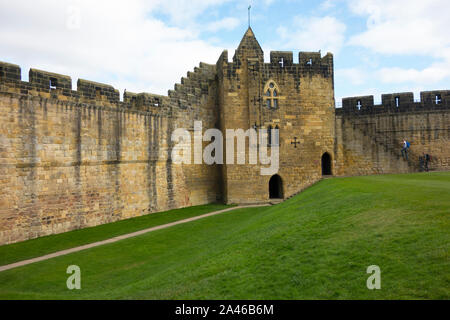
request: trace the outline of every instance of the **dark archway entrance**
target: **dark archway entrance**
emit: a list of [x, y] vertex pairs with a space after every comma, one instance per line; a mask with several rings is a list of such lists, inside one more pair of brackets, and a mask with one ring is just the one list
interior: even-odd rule
[[283, 195], [282, 180], [280, 176], [279, 175], [276, 175], [272, 176], [269, 182], [269, 195], [270, 199], [283, 199]]
[[332, 175], [331, 157], [329, 153], [325, 152], [322, 156], [322, 175]]

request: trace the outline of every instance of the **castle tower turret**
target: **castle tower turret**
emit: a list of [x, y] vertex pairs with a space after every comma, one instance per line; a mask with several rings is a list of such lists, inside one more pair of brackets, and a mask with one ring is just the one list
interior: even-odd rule
[[264, 60], [264, 54], [255, 36], [251, 27], [249, 27], [243, 37], [237, 49], [233, 58], [233, 62], [242, 62], [242, 63], [246, 62], [246, 59], [255, 59], [263, 64]]
[[[251, 128], [264, 129], [279, 129], [279, 169], [277, 175], [263, 175], [261, 169], [270, 167], [260, 162], [259, 154], [257, 164], [249, 164], [249, 142], [247, 138], [246, 147], [245, 164], [236, 164], [237, 156], [233, 164], [223, 164], [224, 199], [228, 203], [246, 203], [266, 202], [275, 194], [282, 198], [289, 197], [322, 177], [321, 158], [326, 152], [330, 157], [330, 164], [334, 162], [334, 97], [333, 74], [333, 56], [329, 54], [322, 58], [319, 52], [299, 53], [299, 63], [294, 65], [292, 52], [271, 52], [271, 63], [264, 63], [264, 54], [250, 26], [245, 33], [236, 51], [232, 62], [228, 62], [227, 52], [223, 53], [217, 64], [219, 104], [220, 110], [220, 120], [222, 133], [229, 129], [241, 129], [245, 131]], [[268, 140], [269, 155], [277, 148]], [[276, 182], [272, 189], [270, 181]], [[226, 149], [225, 154], [234, 151]], [[266, 147], [258, 144], [259, 149]], [[236, 139], [234, 154], [236, 155]]]

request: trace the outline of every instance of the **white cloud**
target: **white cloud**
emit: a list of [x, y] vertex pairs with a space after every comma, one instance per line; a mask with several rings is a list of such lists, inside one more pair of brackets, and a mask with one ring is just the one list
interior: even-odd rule
[[289, 29], [284, 26], [279, 27], [277, 30], [280, 37], [280, 41], [277, 45], [283, 48], [291, 48], [300, 49], [303, 51], [316, 51], [321, 50], [325, 52], [329, 51], [335, 54], [338, 53], [343, 45], [345, 37], [346, 25], [334, 17], [329, 16], [321, 17], [314, 17], [306, 18], [297, 16], [294, 19], [293, 25]]
[[[146, 91], [165, 95], [181, 77], [198, 65], [199, 61], [215, 63], [222, 49], [199, 39], [201, 27], [192, 21], [181, 27], [169, 26], [157, 18], [156, 12], [165, 10], [177, 22], [182, 12], [186, 13], [184, 19], [198, 15], [219, 2], [218, 0], [200, 1], [160, 1], [130, 0], [126, 2], [106, 0], [88, 1], [84, 0], [60, 1], [43, 0], [31, 2], [22, 0], [11, 1], [0, 0], [0, 59], [21, 65], [24, 76], [30, 66], [71, 76], [75, 85], [76, 79], [81, 78], [108, 83], [123, 91], [126, 87], [128, 91]], [[80, 15], [79, 19], [79, 28], [70, 22], [79, 10]], [[168, 9], [171, 2], [173, 8]]]
[[331, 0], [327, 0], [323, 1], [320, 5], [320, 9], [324, 10], [328, 10], [335, 7], [336, 5], [336, 0], [335, 1]]
[[342, 69], [336, 69], [335, 72], [335, 77], [337, 80], [344, 81], [349, 81], [351, 84], [356, 85], [360, 85], [365, 83], [367, 77], [366, 72], [360, 69], [356, 68], [344, 68]]
[[181, 27], [182, 26], [190, 25], [194, 23], [195, 18], [209, 9], [214, 6], [221, 5], [231, 0], [151, 0], [150, 3], [152, 3], [154, 10], [169, 15], [171, 22], [176, 25]]
[[206, 29], [211, 32], [215, 32], [219, 30], [227, 30], [229, 31], [234, 29], [238, 26], [240, 22], [237, 18], [231, 17], [227, 17], [217, 21], [215, 21], [207, 25]]
[[423, 83], [430, 84], [434, 84], [438, 83], [446, 78], [450, 76], [450, 65], [446, 64], [434, 64], [422, 70], [418, 70], [413, 68], [405, 69], [396, 67], [392, 68], [383, 68], [378, 71], [377, 74], [382, 82], [392, 84], [408, 82]]
[[348, 0], [349, 6], [353, 12], [367, 18], [367, 30], [355, 35], [349, 40], [349, 44], [364, 47], [374, 52], [389, 55], [420, 55], [428, 57], [434, 60], [429, 66], [422, 69], [393, 67], [380, 69], [377, 73], [383, 83], [399, 83], [410, 82], [423, 85], [436, 83], [450, 77], [450, 26], [450, 21], [445, 13], [450, 12], [450, 2], [446, 0], [398, 0], [394, 1], [388, 0]]
[[393, 54], [423, 54], [436, 56], [440, 56], [440, 51], [450, 45], [450, 35], [448, 31], [450, 28], [450, 21], [445, 13], [450, 12], [450, 2], [447, 0], [430, 0], [426, 1], [420, 0], [349, 0], [350, 7], [354, 13], [367, 17], [367, 30], [350, 38], [350, 44], [359, 45], [369, 48], [375, 52]]

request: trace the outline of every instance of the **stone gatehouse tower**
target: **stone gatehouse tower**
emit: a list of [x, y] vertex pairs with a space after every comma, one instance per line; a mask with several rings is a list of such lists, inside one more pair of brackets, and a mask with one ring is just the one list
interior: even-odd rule
[[[68, 76], [30, 68], [28, 82], [21, 80], [21, 69], [18, 65], [0, 62], [0, 245], [110, 222], [164, 210], [221, 201], [227, 203], [262, 203], [274, 198], [286, 199], [326, 176], [358, 175], [412, 172], [418, 171], [417, 158], [425, 151], [433, 156], [431, 167], [435, 170], [450, 170], [450, 91], [421, 92], [421, 102], [415, 102], [412, 93], [383, 94], [381, 105], [374, 105], [372, 96], [344, 99], [343, 108], [335, 109], [333, 55], [329, 53], [322, 57], [320, 52], [300, 52], [295, 64], [292, 52], [271, 51], [269, 62], [265, 62], [263, 52], [250, 27], [242, 39], [231, 61], [225, 50], [215, 65], [203, 63], [190, 72], [164, 96], [147, 93], [125, 92], [121, 101], [119, 91], [109, 85], [81, 79], [77, 80], [77, 90], [72, 90], [72, 79]], [[202, 121], [203, 131], [217, 127], [224, 133], [228, 129], [279, 129], [279, 171], [273, 175], [261, 175], [261, 168], [268, 166], [249, 164], [247, 152], [245, 164], [175, 164], [171, 155], [176, 146], [170, 135], [178, 128], [186, 128], [194, 134], [194, 121]], [[411, 143], [410, 161], [403, 160], [400, 155], [400, 143], [405, 136]], [[267, 143], [270, 151], [275, 148], [273, 139]], [[210, 143], [203, 141], [203, 149]]]
[[[228, 52], [224, 51], [217, 64], [219, 95], [220, 125], [223, 133], [225, 129], [252, 128], [279, 129], [279, 171], [276, 177], [260, 175], [260, 166], [224, 165], [223, 172], [224, 200], [229, 203], [250, 203], [268, 201], [270, 197], [288, 197], [322, 177], [321, 158], [326, 153], [329, 158], [328, 166], [332, 167], [332, 160], [334, 156], [334, 124], [335, 114], [333, 68], [333, 57], [330, 52], [322, 58], [320, 52], [299, 52], [299, 63], [293, 63], [293, 53], [277, 51], [270, 53], [270, 62], [265, 64], [263, 52], [250, 27], [240, 43], [231, 62], [228, 62]], [[272, 185], [272, 196], [270, 192], [270, 185]]]

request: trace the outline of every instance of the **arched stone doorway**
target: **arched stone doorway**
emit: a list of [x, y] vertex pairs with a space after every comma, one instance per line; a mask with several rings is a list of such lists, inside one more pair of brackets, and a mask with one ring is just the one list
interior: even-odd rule
[[325, 152], [322, 156], [322, 175], [332, 175], [332, 168], [331, 161], [331, 157], [329, 153]]
[[276, 175], [272, 176], [269, 182], [269, 198], [272, 199], [283, 199], [283, 193], [282, 180], [280, 176], [279, 175]]

